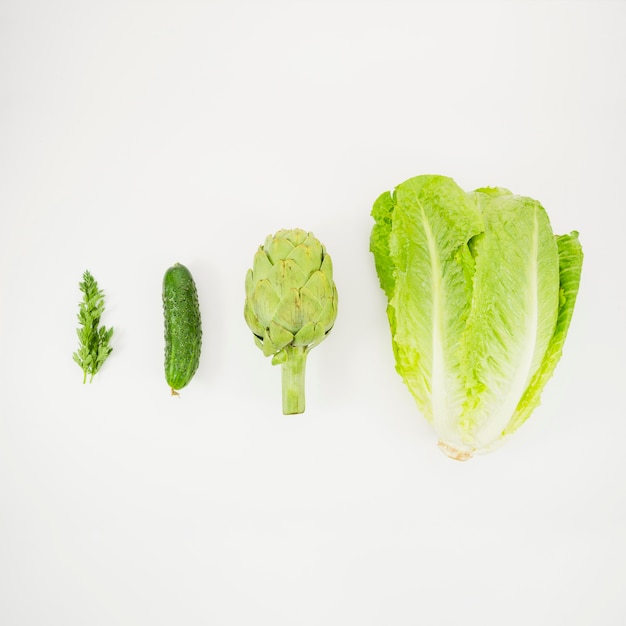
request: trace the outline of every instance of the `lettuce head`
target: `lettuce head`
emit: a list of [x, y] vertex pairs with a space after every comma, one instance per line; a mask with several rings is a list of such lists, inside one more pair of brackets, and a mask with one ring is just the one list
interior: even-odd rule
[[437, 433], [440, 448], [451, 457], [463, 461], [478, 453], [490, 451], [517, 429], [538, 405], [541, 392], [559, 360], [572, 315], [579, 286], [583, 255], [577, 232], [555, 237], [546, 212], [539, 202], [501, 188], [484, 188], [465, 193], [451, 178], [425, 174], [408, 180], [378, 198], [371, 213], [375, 221], [371, 234], [370, 245], [381, 286], [389, 300], [387, 310], [397, 370], [414, 397], [418, 407]]

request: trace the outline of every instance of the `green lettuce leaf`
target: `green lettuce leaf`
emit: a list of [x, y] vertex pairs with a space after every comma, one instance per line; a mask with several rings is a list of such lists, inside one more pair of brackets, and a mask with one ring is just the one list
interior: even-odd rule
[[546, 212], [537, 201], [497, 188], [483, 188], [467, 194], [451, 178], [430, 175], [414, 177], [379, 197], [371, 211], [375, 221], [370, 242], [380, 283], [388, 299], [388, 315], [397, 370], [416, 400], [417, 405], [438, 434], [441, 448], [453, 458], [466, 459], [474, 453], [487, 451], [524, 421], [539, 401], [539, 395], [559, 359], [577, 291], [582, 253], [577, 254], [572, 235], [554, 239]]
[[571, 321], [579, 288], [583, 258], [583, 250], [578, 238], [579, 232], [573, 231], [572, 233], [556, 237], [559, 256], [559, 278], [560, 282], [559, 297], [559, 307], [555, 330], [546, 351], [542, 362], [516, 408], [515, 414], [505, 429], [503, 434], [508, 435], [515, 431], [531, 414], [534, 409], [539, 405], [541, 392], [554, 371], [563, 351], [563, 347]]

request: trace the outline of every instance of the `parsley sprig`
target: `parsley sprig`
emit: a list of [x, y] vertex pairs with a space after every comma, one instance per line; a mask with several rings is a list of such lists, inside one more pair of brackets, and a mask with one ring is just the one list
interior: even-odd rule
[[79, 349], [73, 353], [73, 358], [83, 371], [83, 385], [90, 374], [90, 384], [95, 376], [113, 349], [109, 344], [114, 329], [100, 326], [100, 318], [104, 310], [104, 296], [103, 291], [99, 289], [96, 281], [87, 269], [83, 275], [83, 280], [78, 284], [84, 298], [79, 305], [78, 319], [80, 326], [77, 330], [79, 341]]

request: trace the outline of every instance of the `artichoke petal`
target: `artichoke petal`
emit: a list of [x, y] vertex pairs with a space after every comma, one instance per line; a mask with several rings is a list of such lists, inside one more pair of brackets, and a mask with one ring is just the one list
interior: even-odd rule
[[288, 231], [280, 231], [273, 237], [269, 236], [266, 240], [264, 247], [264, 250], [270, 261], [270, 262], [274, 264], [281, 259], [285, 259], [294, 248], [294, 244], [284, 234], [280, 235], [281, 232], [284, 233]]
[[323, 327], [327, 334], [333, 327], [337, 314], [337, 302], [336, 291], [334, 297], [325, 300], [322, 307], [320, 314], [316, 321], [318, 321]]
[[318, 323], [309, 322], [302, 327], [294, 337], [293, 345], [299, 347], [313, 346], [320, 342], [325, 337], [325, 331], [323, 325]]
[[244, 316], [245, 320], [249, 327], [252, 331], [255, 336], [262, 338], [265, 330], [262, 324], [261, 324], [251, 308], [250, 301], [246, 300], [244, 307]]
[[263, 350], [267, 357], [268, 356], [275, 353], [291, 343], [295, 336], [288, 330], [276, 322], [272, 321], [270, 323], [266, 333], [266, 337], [269, 337], [269, 343], [272, 345]]
[[268, 279], [275, 288], [278, 293], [283, 296], [293, 289], [298, 289], [306, 283], [306, 275], [293, 259], [281, 259], [276, 262], [271, 271]]
[[255, 283], [255, 279], [252, 268], [247, 271], [245, 282], [245, 289], [246, 299], [250, 298], [254, 289]]
[[330, 256], [324, 252], [324, 254], [320, 269], [326, 277], [327, 281], [331, 284], [333, 284], [333, 268], [332, 261]]
[[319, 270], [322, 260], [322, 245], [313, 238], [309, 237], [306, 241], [301, 244], [296, 246], [290, 253], [288, 258], [294, 259], [303, 270], [308, 277], [312, 271]]
[[263, 340], [256, 335], [253, 335], [254, 340], [256, 345], [265, 353], [264, 345]]
[[284, 295], [275, 311], [274, 317], [274, 321], [294, 334], [303, 326], [302, 305], [299, 290], [292, 288]]
[[253, 267], [252, 269], [255, 281], [261, 280], [267, 278], [271, 271], [273, 266], [270, 260], [261, 246], [256, 253], [253, 260]]
[[286, 350], [284, 349], [283, 349], [273, 355], [272, 362], [271, 360], [272, 365], [282, 365], [282, 364], [287, 362], [288, 358], [288, 354]]
[[297, 228], [289, 230], [285, 229], [279, 231], [282, 235], [290, 240], [295, 247], [305, 242], [312, 234], [302, 229]]
[[301, 314], [302, 326], [309, 322], [317, 322], [322, 311], [322, 301], [311, 292], [307, 287], [303, 287], [300, 291]]
[[305, 286], [313, 296], [321, 302], [328, 298], [332, 298], [333, 292], [332, 286], [328, 281], [325, 274], [319, 270], [314, 272], [306, 282]]
[[[267, 330], [266, 331], [262, 340], [256, 341], [257, 344], [261, 349], [265, 357], [270, 356], [275, 353], [278, 348], [274, 345], [271, 339]], [[255, 340], [257, 339], [255, 336]]]
[[311, 249], [314, 256], [319, 259], [320, 263], [323, 256], [325, 250], [323, 244], [309, 231], [303, 244]]
[[261, 325], [266, 329], [274, 315], [274, 313], [280, 302], [280, 298], [269, 280], [265, 279], [258, 282], [255, 286], [249, 301], [253, 312]]

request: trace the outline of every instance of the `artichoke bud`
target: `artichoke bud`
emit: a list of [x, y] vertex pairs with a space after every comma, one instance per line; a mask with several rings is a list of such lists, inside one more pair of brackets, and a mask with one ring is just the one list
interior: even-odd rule
[[[255, 342], [266, 356], [273, 356], [272, 363], [283, 365], [283, 382], [285, 377], [285, 370], [295, 358], [296, 352], [301, 360], [302, 377], [304, 373], [304, 360], [309, 350], [323, 340], [333, 327], [337, 314], [337, 291], [333, 278], [332, 262], [323, 245], [312, 233], [299, 229], [284, 229], [267, 237], [254, 256], [253, 265], [246, 275], [244, 317], [255, 338]], [[304, 408], [303, 387], [296, 406], [285, 406], [285, 390], [283, 387], [283, 409], [285, 413], [303, 412]]]

